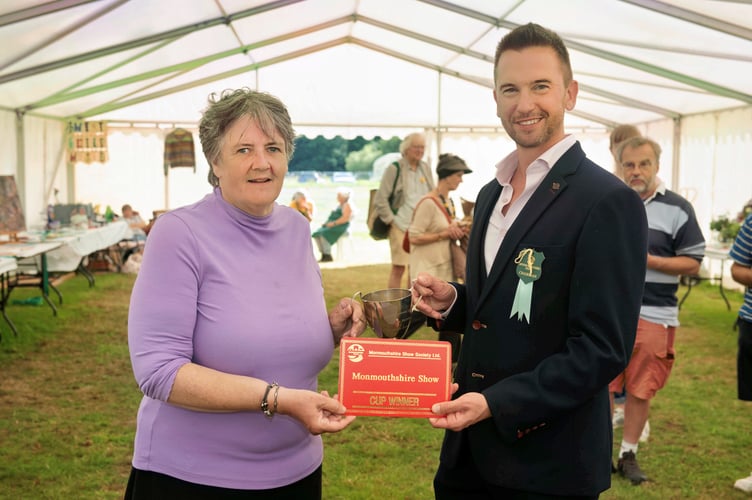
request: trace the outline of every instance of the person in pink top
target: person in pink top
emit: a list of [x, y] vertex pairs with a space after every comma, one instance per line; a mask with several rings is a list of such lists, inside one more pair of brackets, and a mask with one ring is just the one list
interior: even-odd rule
[[343, 298], [327, 313], [320, 270], [313, 254], [309, 222], [293, 209], [277, 203], [294, 145], [294, 131], [285, 105], [272, 95], [242, 88], [212, 97], [199, 125], [199, 137], [210, 167], [209, 181], [214, 191], [195, 204], [168, 211], [154, 224], [132, 294], [128, 322], [128, 340], [134, 375], [144, 395], [138, 413], [132, 467], [125, 499], [164, 498], [321, 498], [323, 448], [320, 433], [341, 431], [353, 421], [337, 398], [317, 389], [318, 373], [328, 364], [341, 338], [359, 336], [366, 328], [361, 304]]

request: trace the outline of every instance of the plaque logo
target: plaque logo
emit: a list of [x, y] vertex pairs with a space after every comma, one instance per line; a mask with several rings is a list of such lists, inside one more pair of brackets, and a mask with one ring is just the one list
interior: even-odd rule
[[352, 344], [347, 347], [347, 356], [350, 361], [355, 363], [359, 362], [363, 360], [364, 352], [364, 348], [359, 344]]

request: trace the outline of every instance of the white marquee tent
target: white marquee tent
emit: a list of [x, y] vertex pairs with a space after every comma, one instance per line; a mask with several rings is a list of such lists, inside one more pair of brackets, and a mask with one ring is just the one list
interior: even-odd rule
[[[299, 134], [399, 136], [414, 130], [425, 130], [431, 142], [431, 159], [448, 150], [466, 158], [476, 172], [463, 186], [471, 191], [490, 178], [495, 163], [513, 148], [497, 119], [491, 92], [495, 43], [513, 27], [532, 21], [557, 31], [568, 45], [580, 93], [575, 110], [567, 118], [567, 128], [581, 140], [590, 157], [609, 169], [608, 132], [617, 123], [633, 123], [664, 146], [660, 175], [670, 187], [690, 197], [705, 228], [713, 215], [735, 214], [752, 195], [752, 174], [745, 163], [752, 155], [752, 8], [748, 1], [694, 0], [193, 0], [3, 0], [0, 9], [0, 175], [16, 175], [29, 225], [40, 224], [47, 203], [60, 202], [89, 202], [116, 207], [128, 201], [146, 212], [191, 202], [207, 191], [206, 165], [197, 146], [198, 170], [172, 169], [167, 187], [162, 162], [164, 136], [176, 126], [194, 130], [209, 93], [245, 86], [271, 92], [287, 103]], [[108, 121], [109, 162], [103, 163], [68, 163], [65, 151], [65, 123], [75, 120]]]

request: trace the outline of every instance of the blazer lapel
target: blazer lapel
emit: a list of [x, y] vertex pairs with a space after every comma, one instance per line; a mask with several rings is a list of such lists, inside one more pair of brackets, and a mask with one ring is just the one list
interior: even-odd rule
[[[514, 259], [520, 243], [539, 218], [567, 187], [566, 178], [574, 172], [585, 155], [579, 144], [575, 143], [556, 163], [545, 177], [512, 225], [506, 235], [497, 254], [488, 276], [483, 283], [482, 290], [477, 303], [479, 307], [494, 290], [504, 271], [509, 264], [510, 259]], [[490, 211], [486, 214], [483, 235], [485, 233], [490, 215]], [[495, 205], [495, 200], [491, 207], [491, 211]]]
[[476, 254], [479, 258], [467, 258], [467, 282], [477, 281], [478, 286], [467, 287], [467, 292], [472, 302], [477, 304], [479, 295], [487, 280], [484, 250], [485, 246], [485, 237], [492, 212], [502, 191], [502, 186], [495, 180], [491, 180], [482, 190], [476, 201], [473, 217], [473, 227], [471, 231], [468, 248], [478, 249]]

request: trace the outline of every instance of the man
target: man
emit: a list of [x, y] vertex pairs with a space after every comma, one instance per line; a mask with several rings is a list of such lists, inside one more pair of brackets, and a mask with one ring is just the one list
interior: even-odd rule
[[633, 137], [621, 143], [617, 152], [618, 162], [623, 181], [638, 194], [644, 203], [649, 226], [647, 265], [645, 286], [633, 354], [625, 371], [610, 384], [610, 392], [619, 392], [626, 387], [623, 436], [617, 467], [618, 472], [636, 485], [648, 480], [636, 460], [639, 439], [649, 415], [650, 401], [668, 380], [675, 357], [674, 340], [678, 319], [677, 292], [680, 275], [697, 275], [704, 254], [705, 242], [691, 205], [686, 199], [667, 189], [657, 176], [661, 149], [655, 141], [644, 137]]
[[[731, 273], [733, 280], [745, 287], [744, 301], [738, 313], [737, 326], [739, 331], [738, 342], [737, 371], [738, 399], [742, 401], [752, 401], [752, 215], [747, 215], [729, 253], [732, 260]], [[733, 486], [738, 489], [752, 494], [752, 473], [750, 476], [737, 480]], [[746, 214], [746, 205], [741, 215]]]
[[434, 484], [436, 498], [595, 498], [610, 485], [609, 461], [612, 439], [607, 383], [625, 368], [632, 349], [645, 273], [646, 221], [639, 197], [616, 177], [587, 159], [576, 139], [564, 132], [564, 114], [575, 107], [578, 85], [573, 79], [567, 50], [558, 35], [533, 23], [514, 29], [502, 39], [496, 50], [493, 94], [503, 126], [516, 145], [516, 150], [497, 164], [497, 177], [482, 188], [478, 196], [468, 250], [466, 285], [452, 284], [421, 273], [413, 284], [413, 300], [423, 297], [417, 308], [437, 322], [438, 329], [465, 333], [456, 373], [453, 400], [433, 405], [432, 426], [447, 429]]
[[415, 206], [420, 199], [434, 188], [434, 181], [427, 163], [422, 160], [425, 150], [425, 135], [416, 132], [405, 137], [400, 146], [401, 160], [388, 166], [383, 175], [374, 202], [374, 208], [378, 215], [385, 223], [390, 224], [389, 239], [392, 264], [388, 281], [388, 288], [400, 288], [410, 255], [402, 249], [405, 232], [410, 224]]

